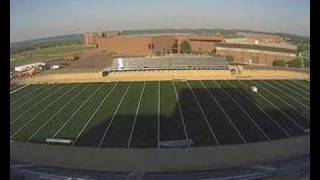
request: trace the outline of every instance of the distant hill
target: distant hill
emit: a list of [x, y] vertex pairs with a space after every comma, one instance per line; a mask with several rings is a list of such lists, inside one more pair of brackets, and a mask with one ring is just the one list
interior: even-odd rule
[[10, 43], [10, 53], [13, 54], [25, 51], [32, 50], [39, 48], [43, 48], [55, 46], [69, 45], [74, 44], [82, 44], [83, 42], [83, 34], [75, 34], [73, 35], [68, 35], [60, 36], [31, 40]]

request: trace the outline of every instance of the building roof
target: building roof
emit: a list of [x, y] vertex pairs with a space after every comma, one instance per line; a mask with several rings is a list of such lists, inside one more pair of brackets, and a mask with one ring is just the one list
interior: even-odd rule
[[296, 54], [296, 50], [292, 49], [276, 47], [264, 46], [260, 45], [248, 44], [228, 43], [216, 43], [216, 47], [236, 48], [247, 49], [257, 50], [266, 51], [279, 52], [283, 53], [287, 53]]

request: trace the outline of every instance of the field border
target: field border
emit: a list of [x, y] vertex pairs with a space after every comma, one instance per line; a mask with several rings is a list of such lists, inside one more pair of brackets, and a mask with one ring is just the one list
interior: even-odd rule
[[263, 142], [221, 146], [177, 149], [149, 149], [151, 148], [133, 149], [105, 148], [70, 147], [55, 145], [39, 144], [15, 142], [10, 143], [10, 159], [32, 163], [36, 165], [41, 165], [66, 168], [101, 171], [130, 172], [134, 171], [155, 172], [166, 172], [191, 171], [215, 169], [219, 169], [244, 166], [248, 167], [262, 163], [289, 159], [309, 154], [310, 152], [310, 135], [292, 138], [282, 139], [269, 142]]

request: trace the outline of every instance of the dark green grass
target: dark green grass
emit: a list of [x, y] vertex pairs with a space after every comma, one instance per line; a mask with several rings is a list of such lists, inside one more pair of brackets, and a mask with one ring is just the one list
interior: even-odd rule
[[149, 148], [156, 147], [157, 145], [157, 134], [154, 132], [157, 132], [158, 123], [158, 82], [147, 82], [145, 88], [137, 118], [136, 119], [135, 127], [132, 135], [133, 139], [130, 145], [130, 147], [137, 148]]
[[205, 81], [206, 86], [212, 88], [211, 92], [217, 99], [230, 117], [233, 123], [237, 128], [247, 142], [255, 142], [259, 141], [266, 140], [262, 133], [250, 122], [247, 116], [238, 108], [236, 104], [233, 103], [231, 99], [226, 96], [225, 91], [221, 90], [221, 89], [215, 81]]
[[120, 147], [125, 148], [127, 147], [130, 134], [133, 123], [136, 110], [140, 97], [140, 95], [142, 91], [143, 82], [139, 82], [135, 83], [131, 83], [130, 87], [128, 90], [124, 100], [123, 101], [119, 109], [117, 114], [114, 118], [106, 137], [102, 143], [102, 147]]
[[[297, 109], [297, 105], [294, 105], [294, 103], [286, 94], [281, 91], [275, 89], [269, 86], [268, 87], [266, 83], [262, 83], [261, 81], [253, 81], [247, 83], [252, 83], [253, 85], [257, 85], [257, 86], [261, 92], [267, 96], [270, 101], [275, 102], [273, 103], [280, 107], [281, 107], [282, 111], [283, 111], [296, 121], [298, 124], [304, 128], [310, 128], [310, 122], [308, 116], [303, 113], [304, 112], [302, 108], [302, 110]], [[285, 102], [278, 99], [281, 97], [281, 99], [285, 100]], [[290, 108], [289, 105], [293, 106], [293, 108]]]
[[82, 135], [81, 135], [76, 143], [76, 145], [83, 146], [98, 146], [102, 138], [102, 137], [110, 123], [112, 117], [125, 92], [126, 88], [128, 87], [129, 83], [116, 83], [115, 87], [111, 93], [108, 98], [103, 104], [100, 109], [88, 125], [88, 126]]
[[82, 103], [84, 104], [80, 110], [71, 118], [69, 122], [60, 132], [56, 137], [61, 138], [69, 138], [71, 139], [77, 136], [77, 135], [90, 117], [90, 116], [95, 110], [104, 96], [109, 91], [110, 85], [103, 84], [99, 84], [94, 90], [87, 93], [93, 96], [87, 98], [88, 101]]
[[62, 126], [73, 113], [74, 112], [78, 109], [82, 102], [84, 102], [86, 98], [90, 95], [89, 93], [96, 88], [97, 85], [91, 84], [81, 84], [81, 90], [77, 93], [81, 93], [77, 98], [73, 99], [66, 107], [55, 116], [53, 118], [41, 131], [37, 133], [37, 135], [33, 137], [32, 141], [38, 142], [42, 142], [47, 138], [53, 137], [54, 135]]
[[[195, 81], [181, 82], [163, 81], [147, 82], [142, 96], [140, 107], [136, 119], [134, 120], [144, 82], [132, 82], [129, 88], [129, 82], [109, 83], [58, 84], [54, 85], [29, 85], [10, 96], [10, 135], [13, 140], [43, 143], [45, 139], [51, 137], [68, 138], [73, 139], [78, 138], [74, 145], [79, 146], [91, 146], [96, 147], [102, 142], [101, 147], [114, 147], [127, 148], [131, 133], [132, 133], [130, 148], [157, 148], [158, 139], [161, 141], [186, 139], [186, 135], [194, 141], [193, 146], [208, 146], [243, 143], [237, 131], [238, 130], [247, 142], [254, 142], [267, 140], [264, 134], [258, 129], [257, 125], [264, 131], [271, 140], [280, 139], [288, 136], [298, 136], [304, 134], [300, 126], [306, 129], [310, 127], [309, 113], [306, 107], [310, 107], [309, 92], [309, 81], [267, 81]], [[260, 88], [258, 93], [247, 93], [252, 84]], [[246, 115], [227, 95], [228, 93], [247, 113]], [[270, 93], [276, 94], [293, 107], [293, 109]], [[182, 115], [180, 112], [174, 89], [177, 88], [177, 94], [181, 107]], [[219, 105], [229, 115], [231, 122], [224, 114]], [[116, 114], [117, 107], [123, 97], [123, 101]], [[251, 116], [257, 124], [253, 124], [247, 114]], [[210, 96], [209, 92], [216, 98], [217, 102]], [[123, 95], [128, 87], [127, 96]], [[102, 103], [103, 98], [107, 96], [106, 100]], [[233, 127], [232, 123], [236, 126], [237, 130]], [[198, 106], [197, 99], [201, 107]], [[202, 82], [207, 88], [203, 87]], [[214, 136], [218, 139], [217, 143]]]
[[174, 91], [172, 82], [170, 81], [161, 81], [160, 84], [160, 125], [159, 130], [160, 128], [160, 138], [159, 136], [160, 141], [176, 140], [181, 139], [186, 139], [186, 134], [185, 134], [183, 125], [182, 120], [176, 99], [176, 96]]
[[204, 117], [201, 112], [199, 107], [196, 101], [193, 96], [193, 94], [191, 90], [188, 86], [186, 82], [178, 82], [174, 83], [177, 88], [177, 92], [180, 92], [179, 100], [181, 105], [183, 115], [186, 128], [189, 136], [193, 141], [195, 146], [203, 145], [206, 146], [210, 146], [217, 145], [217, 143], [214, 138], [214, 135], [212, 135]]
[[59, 110], [61, 108], [72, 99], [73, 95], [80, 91], [83, 87], [81, 84], [76, 84], [78, 85], [73, 84], [67, 87], [71, 90], [68, 92], [68, 93], [61, 97], [62, 98], [53, 104], [39, 116], [35, 119], [34, 119], [33, 123], [29, 124], [31, 125], [23, 131], [16, 137], [15, 138], [23, 141], [27, 141], [32, 135], [32, 137], [36, 135], [40, 128], [42, 129], [44, 124], [47, 124], [47, 121], [51, 121], [55, 115]]

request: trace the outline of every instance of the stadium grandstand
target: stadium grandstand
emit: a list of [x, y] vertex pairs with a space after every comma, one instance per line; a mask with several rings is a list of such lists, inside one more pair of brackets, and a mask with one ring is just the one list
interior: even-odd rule
[[224, 57], [190, 56], [191, 57], [177, 56], [172, 57], [164, 57], [142, 58], [117, 58], [113, 59], [112, 65], [104, 69], [103, 72], [105, 75], [111, 72], [124, 71], [135, 71], [158, 70], [224, 70], [228, 68], [226, 59]]

